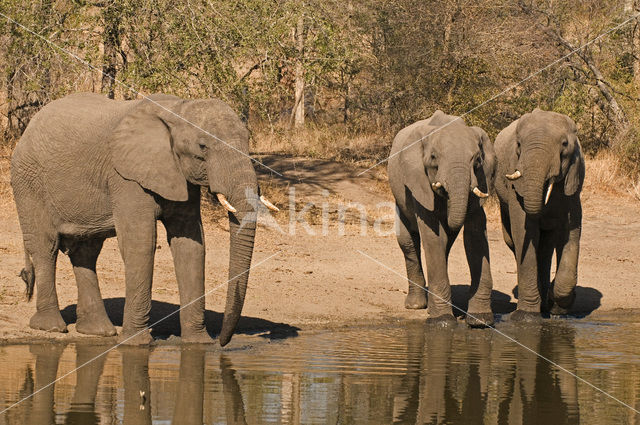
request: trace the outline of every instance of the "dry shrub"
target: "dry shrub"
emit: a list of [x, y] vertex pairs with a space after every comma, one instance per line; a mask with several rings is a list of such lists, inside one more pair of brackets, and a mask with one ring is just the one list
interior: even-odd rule
[[2, 211], [6, 211], [8, 206], [13, 203], [13, 195], [10, 184], [10, 169], [11, 147], [0, 143], [0, 207], [2, 207]]

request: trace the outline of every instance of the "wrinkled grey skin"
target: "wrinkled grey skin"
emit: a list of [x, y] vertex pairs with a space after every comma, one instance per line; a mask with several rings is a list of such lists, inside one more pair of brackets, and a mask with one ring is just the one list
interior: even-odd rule
[[[66, 325], [60, 314], [55, 285], [56, 260], [59, 249], [69, 255], [78, 285], [77, 331], [97, 335], [115, 335], [116, 331], [106, 314], [95, 271], [96, 261], [105, 238], [116, 236], [125, 266], [126, 296], [121, 340], [131, 344], [146, 344], [152, 339], [147, 327], [151, 303], [151, 290], [156, 238], [156, 220], [164, 224], [173, 257], [181, 304], [180, 321], [183, 341], [211, 342], [204, 323], [204, 237], [200, 214], [200, 186], [207, 186], [211, 192], [224, 194], [238, 212], [229, 215], [230, 229], [229, 288], [220, 339], [221, 346], [228, 343], [241, 314], [254, 242], [258, 188], [255, 171], [248, 156], [248, 131], [237, 115], [225, 103], [214, 99], [189, 101], [166, 95], [153, 95], [154, 100], [114, 101], [97, 94], [82, 93], [69, 96], [51, 103], [35, 115], [16, 147], [12, 159], [11, 181], [24, 240], [26, 266], [22, 273], [30, 297], [35, 282], [37, 289], [37, 311], [30, 321], [31, 328], [64, 332]], [[175, 113], [232, 145], [228, 146], [182, 120]]]
[[[493, 316], [490, 304], [492, 285], [488, 243], [486, 233], [486, 216], [481, 206], [482, 201], [470, 191], [476, 186], [483, 192], [488, 193], [492, 190], [495, 167], [495, 156], [492, 144], [483, 130], [477, 127], [469, 127], [461, 120], [438, 111], [430, 118], [417, 122], [401, 130], [394, 139], [388, 166], [389, 181], [397, 205], [396, 229], [398, 243], [404, 254], [409, 284], [405, 307], [411, 309], [418, 309], [427, 307], [424, 276], [421, 260], [420, 241], [424, 246], [429, 285], [428, 310], [431, 321], [451, 322], [455, 320], [452, 314], [450, 287], [447, 268], [450, 249], [463, 225], [464, 244], [471, 275], [470, 297], [466, 322], [473, 327], [493, 323]], [[431, 183], [442, 182], [442, 188], [433, 189]], [[452, 123], [429, 135], [433, 131], [450, 122]]]
[[[541, 310], [549, 310], [553, 314], [566, 314], [574, 301], [577, 273], [582, 214], [580, 195], [585, 172], [584, 161], [574, 121], [565, 115], [535, 109], [532, 113], [526, 114], [500, 132], [496, 139], [495, 148], [499, 166], [496, 179], [496, 189], [500, 202], [504, 240], [514, 253], [517, 262], [518, 306], [512, 316], [512, 320], [538, 320]], [[554, 280], [550, 283], [550, 269], [554, 250], [557, 258], [557, 268]], [[511, 174], [518, 169], [523, 175], [515, 180], [509, 180], [506, 175]], [[554, 184], [548, 203], [544, 205], [544, 199], [550, 183]]]

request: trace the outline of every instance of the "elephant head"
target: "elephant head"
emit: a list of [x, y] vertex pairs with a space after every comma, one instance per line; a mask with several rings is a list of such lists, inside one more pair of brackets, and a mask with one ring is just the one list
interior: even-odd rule
[[141, 186], [167, 200], [179, 202], [188, 201], [188, 185], [206, 186], [228, 211], [230, 226], [229, 283], [224, 317], [220, 337], [220, 345], [228, 343], [240, 317], [245, 296], [256, 228], [258, 202], [263, 201], [269, 208], [276, 208], [260, 196], [256, 175], [249, 153], [249, 132], [238, 116], [223, 102], [215, 99], [187, 101], [170, 96], [156, 95], [133, 106], [127, 115], [120, 121], [110, 142], [113, 167], [124, 178], [138, 182]]
[[509, 171], [505, 178], [513, 181], [513, 187], [522, 199], [524, 208], [527, 214], [535, 216], [541, 213], [543, 207], [555, 193], [571, 196], [580, 192], [584, 176], [585, 166], [575, 122], [565, 115], [536, 109], [531, 113], [523, 115], [518, 121], [516, 128], [508, 145], [508, 162], [506, 166]]
[[[405, 171], [405, 185], [411, 192], [415, 200], [428, 210], [434, 210], [434, 195], [447, 199], [447, 214], [448, 226], [453, 229], [459, 229], [464, 223], [467, 211], [470, 192], [480, 198], [481, 204], [492, 193], [496, 161], [493, 146], [485, 132], [478, 127], [468, 127], [460, 118], [447, 116], [437, 112], [427, 123], [416, 128], [405, 137], [406, 142], [400, 153], [400, 161]], [[440, 115], [452, 119], [449, 124], [439, 118]]]

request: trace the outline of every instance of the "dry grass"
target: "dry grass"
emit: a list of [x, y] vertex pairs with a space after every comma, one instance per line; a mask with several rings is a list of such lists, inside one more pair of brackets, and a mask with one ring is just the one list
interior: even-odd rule
[[632, 181], [629, 188], [629, 192], [635, 199], [640, 201], [640, 178], [638, 178], [637, 181]]
[[299, 130], [282, 127], [260, 127], [253, 130], [252, 151], [259, 153], [275, 153], [283, 155], [333, 160], [361, 166], [367, 166], [371, 165], [387, 156], [390, 148], [391, 136], [380, 133], [382, 132], [357, 133], [345, 126], [335, 125], [330, 128], [312, 125]]
[[631, 177], [623, 171], [622, 164], [618, 157], [611, 153], [603, 152], [586, 160], [586, 171], [585, 176], [584, 189], [588, 191], [606, 191], [607, 193], [619, 195], [624, 193], [631, 181]]
[[[382, 137], [360, 136], [349, 138], [346, 132], [339, 132], [333, 136], [319, 129], [310, 129], [302, 131], [278, 134], [276, 131], [253, 137], [257, 141], [253, 149], [264, 152], [269, 151], [279, 154], [332, 159], [362, 166], [370, 166], [380, 159], [376, 155], [371, 157], [367, 156], [371, 151], [386, 152]], [[613, 154], [605, 152], [586, 159], [586, 172], [584, 191], [588, 193], [606, 193], [613, 196], [622, 196], [640, 200], [640, 177], [631, 175], [625, 171], [619, 158]], [[0, 145], [0, 215], [14, 214], [13, 197], [10, 185], [10, 164], [11, 148]], [[289, 208], [288, 185], [270, 177], [260, 180], [261, 191], [285, 213]], [[205, 223], [222, 225], [226, 220], [226, 211], [206, 194], [203, 206], [203, 218]], [[381, 193], [388, 192], [385, 166], [380, 166], [373, 170], [377, 177], [368, 182], [369, 187]], [[489, 220], [494, 221], [499, 220], [499, 204], [496, 196], [492, 196], [487, 202], [484, 207]], [[321, 210], [315, 207], [308, 210], [310, 223], [319, 222]], [[299, 197], [296, 201], [296, 209], [302, 209], [307, 201]], [[337, 193], [329, 202], [338, 204], [343, 201]], [[287, 214], [277, 214], [273, 216], [278, 221], [284, 220]], [[347, 222], [357, 221], [357, 216], [352, 219], [348, 213]]]

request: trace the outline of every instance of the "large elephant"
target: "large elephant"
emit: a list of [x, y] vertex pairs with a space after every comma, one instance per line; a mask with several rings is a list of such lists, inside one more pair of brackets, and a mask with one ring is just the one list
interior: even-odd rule
[[105, 238], [116, 236], [125, 267], [126, 296], [121, 340], [134, 344], [147, 343], [152, 340], [147, 327], [151, 303], [151, 290], [156, 238], [156, 221], [160, 220], [165, 227], [174, 262], [181, 302], [180, 321], [183, 341], [210, 342], [204, 320], [204, 237], [200, 213], [200, 186], [207, 186], [229, 212], [230, 232], [229, 284], [220, 341], [221, 345], [228, 343], [241, 314], [253, 250], [258, 201], [272, 205], [260, 196], [255, 171], [248, 155], [248, 130], [231, 108], [219, 100], [184, 100], [173, 96], [155, 95], [143, 100], [114, 101], [97, 94], [83, 93], [71, 95], [51, 103], [34, 116], [16, 147], [12, 158], [11, 181], [24, 240], [26, 266], [22, 273], [30, 298], [35, 283], [37, 290], [37, 311], [30, 321], [31, 328], [64, 332], [66, 325], [60, 314], [55, 285], [56, 260], [59, 249], [69, 255], [78, 287], [77, 330], [86, 334], [115, 335], [116, 331], [106, 314], [96, 275], [96, 262]]
[[409, 285], [404, 307], [411, 309], [425, 308], [427, 304], [424, 275], [421, 260], [420, 241], [424, 245], [429, 285], [428, 308], [429, 320], [448, 322], [455, 321], [452, 313], [451, 294], [447, 268], [449, 251], [464, 224], [464, 244], [471, 275], [470, 297], [466, 322], [472, 326], [493, 325], [493, 316], [490, 303], [492, 287], [488, 242], [486, 232], [486, 216], [481, 205], [492, 190], [495, 167], [495, 156], [492, 144], [484, 131], [480, 128], [467, 126], [462, 119], [436, 111], [430, 119], [417, 122], [401, 130], [394, 139], [388, 166], [389, 181], [397, 206], [396, 228], [399, 245], [404, 254]]
[[[504, 240], [514, 253], [517, 263], [518, 302], [517, 309], [512, 316], [512, 320], [538, 320], [541, 310], [549, 310], [553, 314], [566, 314], [574, 301], [577, 273], [582, 214], [580, 196], [585, 170], [584, 160], [574, 121], [565, 115], [536, 109], [510, 124], [498, 134], [495, 144], [498, 166], [496, 189], [499, 198]], [[557, 267], [554, 280], [550, 283], [550, 270], [554, 250], [557, 258]]]

